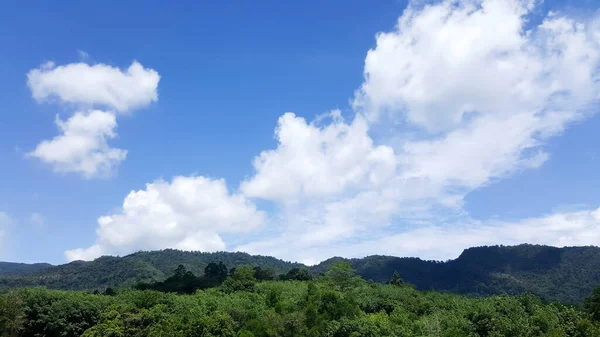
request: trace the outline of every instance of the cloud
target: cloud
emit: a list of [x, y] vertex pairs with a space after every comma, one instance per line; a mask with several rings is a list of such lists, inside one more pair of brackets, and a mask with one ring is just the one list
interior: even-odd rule
[[[600, 47], [596, 38], [600, 30], [594, 20], [579, 22], [558, 14], [548, 15], [540, 25], [525, 29], [529, 15], [534, 9], [534, 1], [500, 0], [445, 1], [425, 6], [410, 5], [399, 19], [394, 31], [377, 34], [377, 46], [368, 52], [365, 62], [365, 81], [356, 93], [353, 103], [357, 118], [345, 126], [349, 131], [356, 122], [363, 127], [357, 133], [369, 149], [383, 148], [390, 155], [377, 166], [368, 165], [369, 151], [357, 151], [350, 146], [353, 142], [340, 138], [340, 147], [321, 145], [321, 135], [303, 124], [278, 123], [278, 149], [264, 152], [255, 160], [256, 175], [240, 185], [247, 195], [277, 201], [302, 199], [299, 205], [280, 207], [282, 225], [272, 224], [277, 230], [270, 237], [240, 245], [237, 249], [307, 261], [338, 255], [383, 252], [381, 246], [397, 247], [407, 240], [406, 249], [389, 249], [394, 254], [445, 258], [468, 245], [525, 241], [558, 244], [558, 233], [551, 232], [539, 242], [530, 236], [523, 236], [518, 227], [538, 229], [532, 223], [502, 224], [482, 223], [470, 218], [463, 206], [464, 195], [521, 170], [540, 167], [550, 156], [542, 147], [549, 138], [560, 134], [569, 124], [589, 116], [599, 97]], [[344, 149], [353, 154], [347, 165], [335, 166]], [[378, 135], [378, 145], [371, 134], [383, 128], [388, 130], [386, 135]], [[378, 184], [365, 183], [373, 172], [385, 172], [376, 175]], [[441, 242], [438, 256], [428, 242]], [[349, 172], [359, 172], [357, 180], [344, 179]], [[335, 121], [319, 130], [327, 130], [340, 124]], [[318, 156], [320, 147], [330, 150]], [[288, 128], [289, 137], [280, 136]], [[332, 166], [343, 168], [338, 172]]]
[[140, 250], [159, 249], [169, 247], [187, 250], [216, 251], [225, 249], [226, 245], [220, 235], [235, 233], [246, 233], [256, 229], [262, 225], [266, 214], [257, 210], [254, 204], [240, 194], [229, 193], [225, 181], [221, 179], [212, 179], [200, 176], [177, 176], [170, 182], [160, 180], [147, 184], [145, 190], [131, 191], [124, 201], [121, 212], [114, 214], [103, 216], [98, 219], [97, 244], [85, 249], [66, 250], [65, 255], [68, 260], [89, 260], [104, 254], [120, 254]]
[[377, 34], [377, 47], [369, 51], [365, 60], [365, 81], [356, 94], [353, 106], [374, 120], [384, 113], [399, 115], [409, 123], [429, 131], [443, 131], [462, 127], [472, 116], [491, 115], [510, 118], [514, 114], [524, 112], [542, 117], [557, 110], [575, 110], [591, 100], [598, 99], [597, 85], [598, 41], [595, 34], [600, 30], [589, 22], [577, 22], [557, 14], [546, 17], [541, 25], [526, 31], [527, 16], [533, 11], [533, 1], [513, 0], [474, 0], [470, 1], [444, 1], [438, 4], [420, 8], [410, 5], [398, 20], [394, 31]]
[[[264, 218], [263, 232], [255, 225], [251, 237], [244, 237], [237, 230], [239, 244], [233, 249], [309, 262], [336, 255], [356, 256], [377, 253], [418, 256], [443, 259], [456, 256], [461, 249], [472, 245], [528, 242], [558, 245], [594, 243], [597, 238], [598, 211], [562, 213], [512, 222], [472, 219], [463, 204], [467, 194], [522, 170], [539, 168], [552, 156], [543, 148], [548, 139], [558, 135], [571, 124], [589, 117], [599, 99], [600, 19], [576, 21], [560, 14], [549, 14], [535, 27], [529, 23], [537, 2], [514, 0], [448, 0], [425, 6], [410, 5], [399, 18], [394, 30], [377, 34], [377, 44], [366, 56], [364, 70], [365, 79], [353, 98], [354, 119], [346, 121], [338, 110], [309, 122], [291, 112], [280, 116], [276, 130], [277, 147], [261, 152], [253, 162], [254, 172], [239, 184], [240, 194], [229, 195], [223, 181], [223, 197], [214, 199], [210, 208], [218, 208], [218, 202], [228, 203], [231, 197], [239, 198], [248, 217]], [[217, 221], [197, 227], [178, 219], [192, 219], [188, 210], [173, 207], [171, 199], [160, 189], [160, 203], [144, 203], [139, 213], [127, 204], [137, 195], [135, 191], [127, 197], [121, 214], [99, 219], [98, 243], [89, 249], [66, 252], [69, 259], [147, 248], [227, 249]], [[248, 200], [253, 198], [272, 202], [275, 211], [267, 218]], [[162, 185], [166, 191], [175, 183], [155, 182], [139, 193], [145, 196]]]
[[504, 244], [511, 245], [525, 243], [549, 245], [558, 247], [571, 246], [597, 245], [600, 241], [600, 207], [599, 209], [573, 212], [556, 213], [545, 216], [510, 222], [494, 220], [478, 221], [466, 219], [461, 223], [453, 223], [452, 226], [434, 225], [422, 226], [398, 233], [388, 232], [362, 241], [308, 248], [296, 253], [293, 247], [284, 250], [274, 243], [271, 248], [267, 243], [242, 247], [247, 252], [258, 254], [263, 254], [270, 249], [279, 249], [277, 252], [281, 258], [295, 258], [310, 264], [314, 264], [332, 256], [361, 257], [368, 255], [379, 254], [398, 256], [414, 256], [434, 260], [444, 260], [457, 258], [464, 249], [475, 246]]
[[117, 125], [114, 113], [97, 110], [86, 112], [78, 112], [64, 122], [57, 116], [55, 122], [62, 134], [50, 140], [44, 140], [31, 152], [26, 156], [35, 157], [52, 166], [54, 171], [63, 173], [70, 172], [78, 173], [86, 178], [105, 177], [111, 176], [120, 163], [128, 155], [126, 150], [109, 147], [107, 140], [117, 137], [115, 129]]
[[277, 149], [262, 152], [254, 161], [255, 175], [241, 184], [241, 189], [247, 196], [286, 202], [293, 202], [303, 198], [331, 197], [350, 189], [355, 189], [378, 185], [387, 180], [394, 171], [396, 165], [393, 150], [386, 146], [374, 146], [372, 140], [367, 134], [368, 126], [362, 118], [358, 117], [350, 125], [344, 122], [338, 111], [334, 111], [332, 123], [320, 128], [316, 122], [308, 124], [303, 118], [287, 113], [280, 117], [275, 133], [279, 143]]
[[31, 214], [29, 220], [32, 224], [39, 227], [44, 225], [46, 220], [44, 216], [42, 214], [35, 212]]
[[122, 112], [144, 107], [158, 100], [157, 88], [160, 78], [159, 74], [153, 69], [145, 68], [135, 60], [125, 71], [105, 64], [90, 65], [85, 63], [74, 63], [61, 66], [56, 66], [53, 62], [49, 62], [37, 69], [32, 69], [27, 75], [27, 83], [35, 100], [39, 102], [43, 102], [55, 97], [64, 102], [87, 106], [98, 106]]
[[[27, 156], [35, 157], [52, 166], [54, 171], [63, 173], [68, 172], [78, 173], [87, 178], [110, 177], [127, 154], [127, 150], [109, 147], [106, 140], [116, 138], [115, 130], [117, 126], [116, 115], [112, 110], [122, 113], [146, 106], [158, 100], [157, 88], [160, 78], [159, 74], [153, 69], [144, 68], [141, 64], [135, 61], [125, 70], [103, 64], [90, 65], [82, 62], [58, 66], [50, 60], [38, 68], [30, 70], [27, 76], [27, 83], [35, 100], [39, 102], [51, 102], [54, 98], [61, 102], [73, 104], [80, 109], [64, 122], [57, 116], [55, 122], [62, 133], [53, 139], [43, 141]], [[80, 57], [87, 58], [87, 53], [79, 51]], [[95, 106], [104, 110], [88, 109]]]

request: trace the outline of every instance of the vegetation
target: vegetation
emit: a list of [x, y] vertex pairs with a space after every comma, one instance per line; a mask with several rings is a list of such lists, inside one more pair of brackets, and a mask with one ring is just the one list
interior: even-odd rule
[[[261, 281], [256, 278], [257, 270], [250, 266], [240, 266], [229, 272], [221, 284], [186, 295], [147, 289], [120, 288], [114, 293], [101, 294], [81, 291], [59, 291], [40, 287], [15, 289], [8, 293], [0, 295], [0, 336], [46, 337], [155, 336], [214, 336], [247, 337], [290, 336], [372, 337], [397, 336], [492, 337], [510, 336], [529, 337], [600, 337], [600, 326], [593, 314], [560, 304], [545, 304], [533, 295], [510, 296], [504, 295], [482, 298], [472, 298], [459, 295], [417, 290], [409, 284], [400, 280], [398, 275], [390, 276], [388, 284], [369, 282], [355, 275], [349, 263], [341, 261], [331, 265], [328, 271], [312, 280]], [[209, 279], [223, 276], [223, 266], [216, 263], [204, 269], [210, 273], [197, 277], [180, 265], [173, 274], [163, 282], [161, 286], [174, 286], [184, 289], [200, 279]], [[597, 298], [585, 302], [596, 302]]]
[[[90, 262], [78, 261], [59, 266], [38, 266], [30, 269], [16, 263], [13, 270], [11, 264], [5, 265], [4, 275], [13, 275], [0, 277], [0, 292], [17, 287], [42, 285], [52, 289], [103, 291], [108, 287], [130, 287], [142, 282], [147, 284], [165, 280], [180, 265], [195, 275], [203, 275], [208, 264], [222, 262], [230, 268], [246, 265], [255, 268], [255, 278], [262, 280], [280, 279], [285, 280], [308, 280], [326, 272], [334, 262], [347, 261], [363, 279], [383, 283], [389, 282], [395, 270], [399, 279], [415, 285], [419, 290], [431, 290], [481, 296], [504, 294], [514, 295], [531, 293], [547, 301], [558, 301], [570, 304], [581, 304], [584, 298], [590, 296], [595, 285], [600, 284], [600, 247], [572, 247], [560, 248], [534, 245], [500, 246], [471, 248], [464, 251], [457, 259], [444, 262], [426, 261], [416, 258], [402, 258], [387, 256], [371, 256], [359, 259], [333, 258], [311, 267], [263, 256], [253, 256], [248, 254], [220, 252], [214, 253], [187, 252], [172, 250], [141, 252], [122, 257], [105, 256]], [[210, 282], [196, 288], [205, 289], [214, 285]]]

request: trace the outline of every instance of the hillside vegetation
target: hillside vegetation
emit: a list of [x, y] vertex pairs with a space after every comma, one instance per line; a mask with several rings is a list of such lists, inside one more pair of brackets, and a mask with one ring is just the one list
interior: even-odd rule
[[312, 267], [284, 261], [271, 257], [226, 252], [208, 253], [167, 250], [137, 253], [122, 257], [103, 257], [90, 262], [77, 261], [68, 264], [27, 270], [20, 272], [16, 270], [4, 272], [11, 277], [0, 277], [0, 289], [8, 289], [19, 286], [31, 286], [40, 285], [55, 289], [86, 290], [103, 289], [107, 287], [130, 286], [140, 282], [164, 281], [180, 264], [193, 273], [199, 276], [210, 262], [222, 262], [230, 268], [245, 265], [272, 270], [275, 275], [283, 274], [293, 268], [307, 268], [314, 276], [324, 272], [335, 261], [348, 261], [364, 280], [386, 282], [395, 270], [406, 281], [415, 285], [417, 289], [445, 291], [471, 295], [519, 294], [532, 293], [545, 300], [567, 303], [581, 303], [585, 297], [590, 295], [594, 287], [600, 283], [600, 247], [571, 247], [559, 248], [535, 245], [514, 246], [496, 246], [469, 248], [456, 259], [444, 262], [426, 261], [416, 258], [403, 258], [387, 256], [371, 256], [359, 259], [332, 258]]
[[[276, 337], [394, 337], [413, 336], [474, 337], [600, 337], [600, 287], [587, 302], [585, 311], [557, 303], [545, 304], [533, 295], [510, 296], [506, 295], [481, 298], [472, 298], [459, 295], [419, 291], [395, 274], [387, 284], [369, 282], [355, 275], [349, 263], [339, 261], [329, 265], [329, 269], [322, 275], [310, 280], [261, 281], [256, 278], [258, 268], [239, 266], [227, 274], [222, 264], [207, 265], [204, 276], [197, 276], [180, 266], [164, 282], [152, 283], [144, 286], [163, 290], [108, 289], [102, 294], [95, 292], [49, 290], [45, 288], [20, 288], [0, 296], [0, 336], [29, 337], [40, 336], [59, 337], [147, 337]], [[207, 288], [194, 290], [188, 286], [221, 275], [226, 276]]]

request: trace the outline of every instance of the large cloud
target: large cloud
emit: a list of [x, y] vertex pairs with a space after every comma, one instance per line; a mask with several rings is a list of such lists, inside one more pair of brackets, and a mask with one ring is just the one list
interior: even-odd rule
[[[386, 148], [395, 158], [376, 184], [340, 184], [346, 173], [358, 168], [364, 178], [376, 172], [360, 151], [345, 171], [333, 172], [330, 168], [343, 147], [336, 148], [321, 157], [305, 139], [319, 139], [319, 134], [300, 125], [289, 139], [279, 138], [280, 144], [276, 150], [264, 152], [255, 161], [256, 175], [249, 180], [264, 189], [262, 195], [242, 183], [242, 190], [251, 195], [278, 201], [283, 198], [291, 200], [307, 194], [305, 186], [315, 185], [321, 188], [320, 199], [307, 199], [299, 206], [284, 206], [281, 211], [284, 225], [275, 236], [240, 246], [239, 249], [308, 261], [339, 254], [353, 255], [383, 252], [382, 245], [402, 248], [402, 242], [409, 241], [405, 249], [389, 249], [388, 253], [447, 258], [468, 245], [530, 241], [552, 244], [574, 243], [553, 232], [539, 240], [521, 234], [528, 228], [539, 229], [530, 222], [518, 223], [512, 225], [483, 223], [470, 219], [463, 205], [464, 195], [499, 178], [504, 178], [519, 170], [537, 168], [550, 157], [542, 147], [548, 138], [557, 135], [572, 122], [588, 117], [599, 96], [599, 74], [600, 48], [597, 37], [600, 30], [594, 20], [578, 22], [552, 12], [537, 26], [524, 29], [535, 2], [512, 0], [468, 1], [445, 1], [425, 6], [409, 6], [393, 31], [377, 34], [377, 46], [368, 52], [365, 62], [365, 81], [356, 93], [353, 104], [359, 123], [364, 123], [360, 134], [372, 148]], [[382, 129], [381, 121], [394, 137], [377, 136], [382, 145], [373, 145], [369, 132]], [[442, 242], [449, 247], [436, 254], [427, 242]], [[435, 227], [431, 223], [445, 223], [446, 227]], [[285, 126], [280, 121], [278, 136]], [[575, 230], [564, 234], [571, 238]]]
[[98, 218], [97, 240], [96, 244], [86, 249], [77, 249], [66, 251], [65, 255], [68, 260], [89, 260], [104, 254], [120, 254], [142, 249], [158, 249], [170, 247], [188, 250], [215, 251], [227, 248], [219, 234], [243, 233], [253, 230], [262, 225], [265, 216], [263, 212], [257, 211], [255, 206], [242, 195], [229, 193], [224, 180], [216, 180], [200, 176], [185, 177], [180, 175], [169, 182], [159, 180], [147, 185], [145, 190], [131, 191], [124, 201], [121, 212]]
[[157, 89], [160, 78], [159, 74], [153, 69], [144, 68], [139, 62], [134, 61], [125, 71], [105, 64], [89, 65], [85, 63], [74, 63], [56, 67], [53, 63], [48, 63], [40, 68], [31, 70], [27, 75], [27, 82], [34, 98], [38, 101], [44, 101], [50, 98], [56, 97], [64, 102], [87, 105], [102, 106], [122, 112], [146, 106], [158, 99]]
[[[551, 137], [557, 135], [572, 123], [589, 116], [599, 97], [600, 25], [598, 20], [576, 21], [552, 12], [538, 25], [525, 28], [535, 8], [533, 1], [505, 0], [448, 0], [425, 6], [410, 5], [391, 32], [377, 34], [377, 46], [368, 52], [364, 67], [365, 80], [353, 99], [354, 118], [346, 122], [338, 111], [310, 122], [289, 112], [280, 117], [275, 133], [278, 143], [276, 148], [264, 151], [254, 159], [254, 173], [239, 184], [242, 195], [235, 195], [256, 214], [255, 208], [246, 198], [256, 198], [272, 201], [276, 210], [269, 218], [264, 232], [252, 236], [257, 239], [235, 246], [240, 250], [311, 262], [334, 255], [358, 256], [375, 253], [410, 255], [442, 259], [454, 257], [462, 249], [471, 245], [528, 242], [559, 245], [598, 243], [598, 211], [563, 213], [512, 222], [477, 220], [471, 218], [462, 203], [466, 194], [520, 170], [538, 168], [549, 158], [542, 145]], [[143, 212], [130, 211], [126, 203], [123, 214], [100, 219], [99, 243], [86, 251], [77, 250], [66, 253], [70, 259], [142, 248], [192, 247], [225, 248], [217, 225], [187, 226], [170, 240], [171, 225], [189, 213], [166, 202], [166, 217], [162, 217], [163, 203], [144, 203]], [[183, 237], [197, 238], [199, 233], [211, 243], [184, 245]], [[127, 229], [120, 240], [117, 230]], [[142, 196], [152, 190], [151, 183]]]
[[51, 165], [56, 172], [74, 172], [82, 174], [86, 178], [110, 176], [121, 161], [125, 159], [127, 151], [121, 149], [108, 147], [107, 140], [116, 137], [115, 129], [117, 125], [115, 115], [111, 113], [98, 110], [94, 110], [86, 113], [78, 112], [66, 121], [61, 121], [57, 115], [56, 122], [61, 134], [53, 139], [42, 141], [28, 156], [36, 157], [42, 161]]
[[386, 146], [374, 146], [372, 140], [367, 134], [368, 126], [362, 118], [358, 117], [350, 125], [344, 122], [338, 110], [330, 114], [333, 122], [321, 128], [317, 122], [309, 124], [302, 118], [290, 113], [281, 116], [275, 133], [279, 143], [277, 149], [262, 152], [254, 161], [255, 175], [249, 180], [242, 182], [241, 189], [247, 196], [274, 200], [282, 202], [293, 202], [303, 198], [331, 197], [348, 190], [377, 186], [386, 181], [394, 171], [396, 165], [393, 150]]

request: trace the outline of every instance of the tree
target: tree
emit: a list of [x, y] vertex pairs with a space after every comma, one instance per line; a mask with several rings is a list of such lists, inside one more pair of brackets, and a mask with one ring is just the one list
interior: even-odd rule
[[403, 279], [399, 277], [399, 275], [397, 271], [394, 271], [394, 273], [392, 277], [389, 282], [387, 283], [395, 286], [399, 286], [403, 284], [405, 284], [404, 283]]
[[282, 280], [293, 280], [304, 281], [308, 281], [312, 280], [312, 275], [309, 270], [308, 270], [304, 268], [299, 268], [295, 267], [290, 270], [285, 274], [280, 276], [281, 281]]
[[600, 286], [597, 286], [593, 291], [592, 295], [584, 300], [584, 306], [585, 308], [591, 315], [595, 320], [600, 321]]
[[23, 327], [24, 318], [23, 307], [21, 300], [17, 295], [13, 293], [2, 295], [0, 295], [0, 336], [4, 336], [9, 337], [18, 336], [19, 332]]
[[341, 261], [332, 264], [326, 274], [326, 276], [330, 278], [334, 283], [342, 289], [346, 289], [346, 288], [350, 287], [355, 271], [349, 262]]
[[255, 276], [258, 281], [266, 281], [273, 280], [275, 276], [275, 272], [271, 269], [269, 268], [263, 269], [260, 267], [254, 267], [255, 272]]
[[222, 282], [226, 279], [228, 275], [228, 271], [226, 265], [221, 262], [217, 263], [211, 262], [205, 267], [204, 272], [205, 277], [209, 279], [218, 280], [216, 281]]
[[236, 291], [253, 291], [256, 283], [256, 279], [254, 275], [255, 271], [252, 267], [248, 266], [241, 266], [236, 268], [232, 275], [225, 280], [222, 285], [224, 291], [228, 293]]
[[110, 287], [106, 288], [106, 289], [104, 293], [104, 295], [111, 296], [115, 296], [116, 294], [116, 292]]

